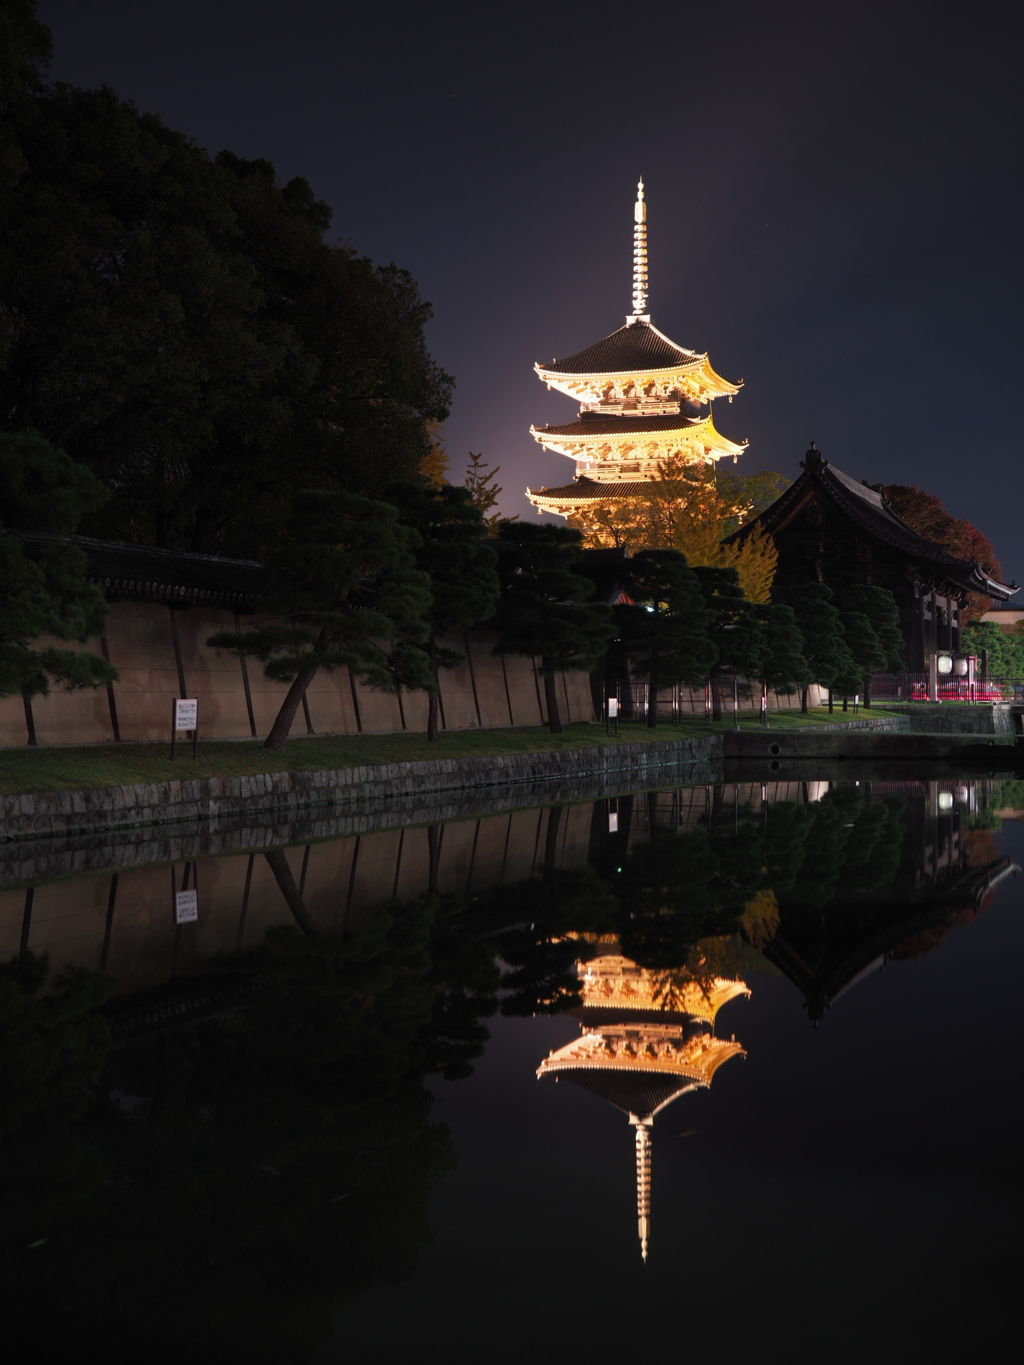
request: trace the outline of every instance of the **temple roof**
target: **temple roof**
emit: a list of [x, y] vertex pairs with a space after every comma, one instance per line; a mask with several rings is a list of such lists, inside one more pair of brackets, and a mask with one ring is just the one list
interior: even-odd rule
[[584, 412], [575, 421], [564, 424], [530, 428], [533, 435], [542, 440], [546, 435], [563, 436], [597, 436], [610, 434], [619, 435], [681, 431], [697, 426], [706, 425], [709, 419], [705, 417], [691, 417], [678, 413], [643, 415], [629, 412], [615, 415], [596, 412]]
[[651, 480], [601, 483], [581, 476], [569, 484], [553, 488], [527, 489], [528, 496], [535, 501], [563, 500], [584, 501], [596, 501], [616, 498], [648, 496], [650, 492]]
[[261, 595], [264, 567], [261, 562], [171, 550], [145, 545], [102, 540], [76, 535], [68, 536], [23, 532], [20, 537], [28, 544], [41, 544], [58, 541], [74, 545], [84, 551], [87, 559], [87, 579], [101, 588], [109, 600], [129, 599], [170, 603], [176, 606], [206, 605], [232, 608], [242, 613], [252, 612]]
[[990, 578], [976, 560], [968, 561], [951, 554], [944, 546], [921, 535], [895, 514], [879, 493], [829, 464], [812, 445], [802, 464], [804, 472], [774, 503], [726, 540], [744, 539], [756, 525], [772, 534], [782, 530], [817, 490], [860, 528], [914, 559], [944, 570], [946, 576], [969, 590], [1006, 600], [1018, 590], [1016, 583], [1004, 584]]
[[546, 371], [566, 375], [628, 374], [641, 369], [667, 369], [699, 363], [707, 358], [704, 353], [696, 353], [673, 342], [649, 322], [637, 321], [625, 325], [596, 343], [569, 357], [540, 367]]
[[697, 1088], [699, 1083], [689, 1079], [647, 1074], [643, 1072], [608, 1072], [580, 1069], [561, 1072], [559, 1077], [587, 1090], [627, 1114], [643, 1120], [650, 1117], [684, 1094]]

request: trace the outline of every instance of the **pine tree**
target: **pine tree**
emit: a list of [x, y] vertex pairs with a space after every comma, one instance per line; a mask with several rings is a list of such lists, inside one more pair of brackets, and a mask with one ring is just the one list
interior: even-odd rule
[[419, 642], [426, 653], [434, 686], [429, 692], [427, 738], [431, 741], [438, 739], [438, 671], [455, 667], [464, 661], [464, 654], [439, 644], [439, 637], [453, 630], [467, 628], [493, 615], [499, 584], [495, 567], [498, 557], [486, 538], [486, 522], [467, 489], [444, 483], [436, 490], [426, 490], [409, 483], [392, 486], [387, 497], [398, 507], [401, 524], [413, 528], [421, 543], [415, 554], [415, 566], [430, 577], [432, 604], [424, 620], [426, 633]]
[[[482, 454], [469, 452], [469, 461], [465, 474], [464, 485], [469, 492], [472, 505], [477, 508], [483, 517], [488, 528], [488, 534], [493, 537], [499, 534], [499, 524], [503, 519], [500, 513], [493, 510], [503, 489], [494, 482], [501, 466], [491, 467], [484, 462]], [[505, 520], [516, 521], [517, 517], [505, 518]]]
[[[832, 603], [832, 592], [828, 585], [813, 580], [792, 585], [786, 595], [786, 604], [793, 608], [804, 645], [803, 652], [809, 664], [811, 680], [830, 688], [841, 675], [845, 675], [854, 667], [852, 657], [845, 643], [843, 627], [839, 611]], [[806, 714], [808, 707], [808, 689], [806, 685], [802, 689], [802, 711]]]
[[499, 524], [499, 537], [509, 548], [499, 565], [503, 583], [497, 616], [500, 638], [495, 652], [507, 652], [541, 660], [537, 670], [544, 680], [549, 726], [552, 734], [562, 733], [555, 674], [566, 669], [588, 671], [602, 654], [613, 631], [610, 606], [588, 601], [594, 590], [592, 582], [574, 571], [581, 547], [581, 533], [564, 526], [504, 521]]
[[399, 524], [396, 507], [352, 493], [304, 491], [294, 497], [283, 545], [267, 558], [267, 607], [282, 612], [287, 621], [242, 632], [218, 632], [207, 641], [211, 647], [240, 651], [263, 660], [266, 677], [291, 684], [264, 747], [281, 752], [302, 697], [320, 668], [330, 671], [343, 666], [383, 691], [402, 685], [430, 690], [434, 685], [426, 652], [413, 642], [425, 638], [431, 607], [429, 576], [415, 568], [414, 555], [421, 541], [414, 531]]
[[713, 719], [720, 720], [722, 716], [720, 684], [724, 675], [758, 679], [761, 675], [766, 641], [766, 631], [759, 608], [745, 598], [735, 568], [695, 566], [693, 571], [699, 582], [709, 616], [708, 632], [715, 646], [718, 658], [711, 668]]
[[709, 616], [697, 578], [689, 568], [683, 555], [673, 550], [640, 551], [630, 562], [628, 592], [634, 604], [615, 606], [615, 623], [620, 646], [637, 672], [648, 678], [649, 690], [647, 725], [653, 729], [657, 723], [658, 690], [679, 682], [703, 682], [717, 657], [717, 650], [707, 634]]

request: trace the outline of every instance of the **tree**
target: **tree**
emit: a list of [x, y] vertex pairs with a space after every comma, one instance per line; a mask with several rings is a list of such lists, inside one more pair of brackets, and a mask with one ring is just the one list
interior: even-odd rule
[[615, 623], [621, 648], [637, 671], [648, 678], [649, 691], [647, 725], [656, 727], [658, 690], [679, 682], [703, 682], [718, 654], [707, 634], [708, 614], [698, 580], [680, 553], [672, 550], [648, 550], [635, 555], [629, 565], [629, 593], [634, 603], [615, 606]]
[[695, 566], [693, 571], [698, 580], [709, 616], [708, 632], [718, 653], [710, 671], [714, 721], [723, 718], [720, 685], [722, 676], [727, 674], [750, 679], [760, 677], [767, 637], [761, 614], [744, 596], [735, 568]]
[[1024, 679], [1024, 633], [1018, 623], [1012, 631], [1004, 633], [995, 622], [974, 621], [964, 629], [962, 639], [963, 649], [980, 656], [987, 651], [989, 673], [1000, 680], [1013, 681]]
[[588, 671], [604, 651], [612, 630], [610, 606], [586, 601], [595, 591], [591, 582], [574, 571], [581, 547], [581, 533], [567, 527], [503, 520], [499, 525], [499, 537], [511, 551], [499, 563], [503, 581], [497, 619], [500, 637], [496, 652], [508, 652], [541, 660], [535, 667], [544, 680], [550, 732], [562, 733], [555, 674], [566, 669]]
[[301, 467], [306, 486], [376, 495], [394, 478], [414, 476], [431, 443], [426, 423], [446, 416], [452, 382], [428, 356], [422, 330], [431, 313], [408, 273], [393, 265], [377, 267], [348, 248], [324, 243], [332, 212], [300, 177], [281, 185], [270, 163], [221, 153], [214, 161], [188, 138], [103, 91], [58, 86], [30, 91], [10, 105], [7, 124], [16, 151], [9, 189], [0, 202], [0, 425], [14, 431], [34, 428], [93, 471], [114, 493], [83, 528], [93, 534], [187, 549], [262, 557], [274, 540]]
[[353, 493], [306, 491], [295, 496], [283, 543], [268, 559], [267, 605], [284, 613], [288, 623], [274, 623], [243, 632], [218, 632], [207, 641], [212, 648], [238, 650], [264, 661], [266, 677], [291, 684], [266, 741], [267, 749], [281, 751], [304, 693], [320, 668], [330, 671], [343, 666], [372, 685], [389, 691], [398, 684], [429, 689], [434, 686], [426, 653], [410, 641], [422, 639], [431, 608], [429, 578], [413, 566], [419, 538], [414, 531], [399, 524], [397, 508]]
[[794, 608], [778, 602], [765, 609], [766, 641], [762, 664], [762, 677], [766, 686], [775, 690], [790, 693], [797, 688], [805, 688], [812, 680], [810, 666], [803, 652], [803, 638], [798, 627]]
[[[1002, 570], [990, 540], [968, 520], [956, 517], [946, 511], [940, 499], [914, 486], [876, 484], [871, 487], [881, 493], [893, 512], [921, 535], [936, 542], [951, 553], [968, 561], [975, 559], [987, 574], [998, 581], [1002, 580]], [[989, 608], [990, 600], [986, 594], [972, 594], [963, 613], [964, 623], [977, 619]]]
[[586, 532], [586, 543], [597, 546], [612, 544], [636, 553], [643, 549], [674, 549], [684, 554], [689, 565], [735, 569], [747, 599], [767, 603], [778, 557], [772, 538], [758, 526], [742, 541], [727, 543], [723, 539], [748, 517], [759, 498], [740, 480], [720, 485], [713, 471], [704, 465], [682, 466], [672, 462], [659, 465], [659, 478], [645, 483], [642, 494], [614, 504], [588, 508], [586, 518], [569, 519]]
[[[828, 585], [813, 580], [792, 585], [787, 593], [786, 602], [794, 611], [797, 625], [804, 642], [803, 652], [809, 665], [811, 680], [830, 688], [839, 676], [853, 668], [853, 661], [844, 639], [843, 627], [839, 611], [832, 603], [832, 592]], [[806, 714], [808, 707], [808, 688], [806, 683], [802, 690], [802, 711]]]
[[486, 543], [486, 524], [479, 509], [473, 504], [469, 490], [444, 483], [435, 491], [409, 483], [391, 486], [388, 499], [398, 507], [401, 523], [413, 529], [421, 542], [415, 553], [416, 567], [430, 577], [432, 603], [424, 619], [426, 634], [420, 641], [427, 656], [433, 685], [429, 692], [427, 737], [431, 742], [438, 739], [438, 670], [457, 666], [465, 660], [461, 652], [439, 644], [439, 638], [454, 630], [467, 628], [492, 616], [499, 588], [496, 552]]
[[851, 688], [854, 693], [863, 692], [867, 707], [871, 704], [871, 678], [874, 671], [879, 669], [894, 673], [902, 670], [903, 633], [900, 627], [899, 608], [893, 595], [888, 589], [868, 584], [854, 584], [844, 589], [840, 595], [841, 618], [847, 643], [859, 674], [859, 682]]
[[109, 610], [100, 589], [86, 580], [87, 560], [82, 549], [63, 538], [74, 533], [81, 516], [104, 502], [107, 492], [89, 472], [34, 433], [0, 434], [0, 696], [47, 694], [51, 680], [71, 690], [116, 680], [118, 672], [98, 655], [51, 646], [34, 647], [41, 636], [84, 642], [103, 633]]
[[[490, 467], [479, 453], [469, 452], [469, 461], [465, 474], [464, 485], [469, 492], [472, 505], [476, 507], [484, 518], [491, 536], [497, 536], [499, 524], [503, 518], [500, 513], [493, 510], [503, 489], [494, 482], [501, 466]], [[516, 516], [505, 520], [516, 521]]]

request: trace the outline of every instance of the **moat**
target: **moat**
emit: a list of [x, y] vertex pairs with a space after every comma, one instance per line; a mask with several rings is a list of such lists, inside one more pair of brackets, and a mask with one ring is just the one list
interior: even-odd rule
[[5, 1328], [12, 1351], [103, 1351], [106, 1360], [401, 1361], [425, 1357], [493, 1362], [679, 1348], [732, 1359], [770, 1345], [795, 1361], [1009, 1356], [1013, 1294], [1019, 1274], [1021, 963], [1024, 782], [966, 772], [901, 776], [892, 762], [839, 781], [804, 775], [688, 784], [334, 836], [315, 820], [234, 840], [169, 831], [163, 845], [90, 847], [87, 874], [55, 876], [43, 850], [6, 863], [0, 895], [0, 974]]

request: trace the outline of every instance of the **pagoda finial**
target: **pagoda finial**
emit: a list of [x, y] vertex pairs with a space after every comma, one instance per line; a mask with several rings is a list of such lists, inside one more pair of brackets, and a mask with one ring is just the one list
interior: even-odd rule
[[634, 207], [633, 284], [633, 313], [628, 321], [640, 319], [648, 320], [648, 280], [646, 218], [646, 204], [644, 194], [644, 184], [642, 176], [638, 184], [637, 197]]
[[630, 1115], [630, 1123], [636, 1127], [637, 1208], [638, 1212], [638, 1235], [640, 1240], [642, 1260], [646, 1263], [648, 1258], [651, 1204], [651, 1119], [640, 1119], [635, 1115]]

